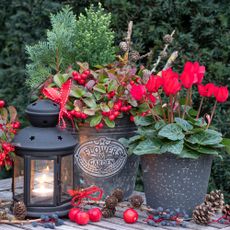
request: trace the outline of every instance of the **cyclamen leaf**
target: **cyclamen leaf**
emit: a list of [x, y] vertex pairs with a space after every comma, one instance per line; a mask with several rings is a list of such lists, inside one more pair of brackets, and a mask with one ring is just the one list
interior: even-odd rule
[[163, 144], [160, 150], [161, 153], [170, 153], [178, 155], [181, 153], [183, 148], [184, 140], [179, 140], [181, 141], [171, 141]]
[[185, 136], [182, 131], [182, 128], [176, 124], [169, 124], [165, 126], [159, 131], [158, 135], [161, 137], [164, 137], [174, 141], [176, 140], [180, 140], [184, 139]]
[[144, 116], [146, 117], [139, 116], [135, 116], [135, 124], [138, 126], [146, 126], [151, 125], [154, 121], [152, 116]]
[[222, 144], [225, 146], [225, 150], [228, 151], [226, 152], [230, 154], [230, 139], [226, 138], [223, 138], [222, 142], [220, 143]]
[[125, 138], [121, 138], [117, 140], [119, 141], [123, 146], [124, 144], [124, 147], [128, 148], [129, 146], [129, 140]]
[[222, 140], [222, 134], [214, 130], [211, 130], [207, 129], [209, 130], [205, 130], [202, 132], [196, 133], [192, 135], [191, 134], [189, 138], [186, 138], [186, 142], [187, 141], [192, 144], [207, 145], [214, 145], [219, 144]]
[[147, 139], [145, 140], [140, 142], [136, 147], [133, 152], [133, 153], [137, 155], [152, 154], [159, 154], [160, 152], [161, 142], [157, 139]]
[[181, 158], [185, 158], [198, 159], [200, 155], [197, 151], [190, 149], [184, 146], [182, 151], [180, 155]]
[[194, 127], [185, 120], [178, 117], [177, 118], [176, 116], [175, 121], [183, 130], [187, 132], [188, 131], [192, 130], [193, 128]]
[[158, 130], [162, 128], [165, 124], [165, 121], [163, 120], [159, 120], [161, 121], [156, 122], [155, 126], [154, 126], [156, 130]]

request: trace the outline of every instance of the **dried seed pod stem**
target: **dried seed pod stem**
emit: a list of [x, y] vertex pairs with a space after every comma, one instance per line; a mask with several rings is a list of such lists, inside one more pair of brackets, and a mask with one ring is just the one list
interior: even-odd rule
[[[151, 73], [155, 73], [156, 71], [156, 69], [160, 62], [162, 58], [161, 55], [159, 55], [156, 62], [153, 64], [153, 69], [152, 67]], [[168, 42], [166, 45], [165, 43], [164, 49], [159, 53], [166, 52], [167, 51], [169, 44]], [[172, 34], [171, 32], [171, 36], [172, 38], [175, 33], [175, 30], [173, 30]]]
[[126, 40], [127, 44], [127, 49], [126, 53], [129, 53], [130, 49], [131, 40], [132, 32], [133, 25], [133, 21], [130, 21], [128, 25], [128, 27], [127, 36], [125, 40]]

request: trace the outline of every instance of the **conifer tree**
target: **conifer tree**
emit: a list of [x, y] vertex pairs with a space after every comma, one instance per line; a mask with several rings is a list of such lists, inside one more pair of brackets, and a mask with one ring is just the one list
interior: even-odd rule
[[86, 9], [86, 15], [80, 14], [78, 21], [72, 10], [68, 7], [63, 8], [60, 12], [55, 15], [53, 14], [50, 16], [52, 28], [47, 31], [47, 40], [38, 42], [37, 44], [25, 47], [31, 62], [26, 67], [28, 76], [27, 83], [31, 88], [36, 87], [48, 78], [50, 74], [54, 74], [58, 72], [64, 72], [69, 66], [74, 64], [76, 61], [87, 62], [92, 66], [106, 64], [111, 62], [115, 59], [114, 33], [110, 28], [111, 18], [111, 14], [105, 13], [100, 3], [96, 9], [92, 4], [89, 9]]

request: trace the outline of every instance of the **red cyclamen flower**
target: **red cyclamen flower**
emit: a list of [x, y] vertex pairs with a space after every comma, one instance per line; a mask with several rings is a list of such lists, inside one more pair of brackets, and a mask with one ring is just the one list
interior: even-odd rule
[[214, 95], [216, 92], [218, 88], [212, 83], [209, 83], [205, 85], [198, 85], [198, 91], [201, 96], [206, 97], [210, 97], [214, 96]]
[[221, 103], [225, 102], [228, 98], [229, 94], [227, 86], [223, 87], [223, 86], [219, 87], [216, 87], [216, 92], [215, 90], [214, 94], [216, 98], [216, 101]]
[[161, 77], [157, 76], [151, 75], [147, 83], [146, 82], [146, 87], [149, 92], [153, 93], [158, 92], [158, 90], [163, 83], [163, 79]]
[[170, 69], [167, 70], [163, 71], [162, 70], [163, 85], [163, 89], [165, 93], [167, 96], [174, 95], [181, 89], [181, 84], [178, 79], [178, 74], [174, 72]]
[[135, 100], [141, 100], [144, 96], [146, 92], [145, 86], [143, 85], [133, 85], [130, 91], [130, 92], [132, 96]]
[[188, 89], [189, 88], [191, 88], [193, 84], [200, 84], [202, 82], [204, 75], [205, 71], [205, 67], [204, 66], [200, 66], [198, 62], [193, 62], [195, 63], [190, 62], [186, 62], [184, 68], [184, 69], [181, 75], [181, 79], [180, 77], [183, 86]]

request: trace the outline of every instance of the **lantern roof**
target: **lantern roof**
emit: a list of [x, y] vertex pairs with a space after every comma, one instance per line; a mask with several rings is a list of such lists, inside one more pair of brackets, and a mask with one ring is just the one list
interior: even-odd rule
[[22, 155], [24, 150], [30, 150], [29, 154], [33, 155], [33, 151], [36, 152], [41, 152], [45, 154], [46, 151], [55, 151], [59, 153], [65, 153], [71, 150], [73, 150], [77, 143], [76, 139], [69, 132], [58, 127], [58, 118], [60, 109], [59, 105], [49, 100], [39, 100], [27, 106], [26, 113], [30, 122], [32, 125], [21, 130], [16, 134], [14, 138], [13, 143], [17, 150], [19, 150]]
[[42, 128], [30, 126], [23, 129], [16, 135], [13, 141], [14, 146], [19, 150], [41, 151], [57, 151], [68, 150], [75, 147], [77, 143], [76, 141], [70, 133], [66, 131], [59, 128], [54, 127]]

